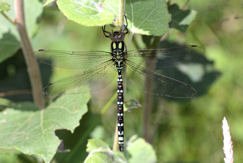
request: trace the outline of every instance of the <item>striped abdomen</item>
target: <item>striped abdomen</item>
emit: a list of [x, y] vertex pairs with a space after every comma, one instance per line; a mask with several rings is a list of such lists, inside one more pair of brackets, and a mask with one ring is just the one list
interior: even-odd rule
[[123, 83], [122, 74], [122, 70], [120, 69], [118, 69], [117, 87], [117, 126], [118, 136], [119, 150], [122, 151], [124, 150], [124, 114], [123, 110], [124, 96]]

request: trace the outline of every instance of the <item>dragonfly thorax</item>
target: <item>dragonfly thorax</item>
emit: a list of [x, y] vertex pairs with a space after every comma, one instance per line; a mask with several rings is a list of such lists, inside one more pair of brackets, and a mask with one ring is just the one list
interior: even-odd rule
[[111, 46], [111, 50], [112, 60], [116, 66], [117, 67], [122, 67], [124, 66], [123, 62], [124, 63], [126, 59], [126, 50], [125, 45], [123, 41], [112, 41]]

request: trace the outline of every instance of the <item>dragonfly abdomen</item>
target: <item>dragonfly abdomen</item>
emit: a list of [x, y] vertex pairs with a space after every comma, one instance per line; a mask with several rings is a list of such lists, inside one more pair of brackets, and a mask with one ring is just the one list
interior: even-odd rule
[[122, 71], [118, 69], [117, 86], [117, 125], [118, 137], [119, 149], [120, 151], [124, 151], [124, 113], [123, 109], [124, 99], [124, 91], [123, 86]]

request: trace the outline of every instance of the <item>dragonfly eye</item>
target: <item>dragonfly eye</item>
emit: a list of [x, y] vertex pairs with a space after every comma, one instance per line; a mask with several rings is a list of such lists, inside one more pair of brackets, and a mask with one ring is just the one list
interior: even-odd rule
[[116, 45], [117, 47], [116, 43], [112, 42], [111, 46], [113, 48], [111, 49], [116, 49]]
[[120, 32], [116, 31], [114, 32], [113, 33], [113, 37], [116, 37], [120, 34], [118, 33]]
[[111, 38], [113, 41], [123, 41], [124, 39], [125, 34], [124, 36], [124, 34], [118, 31], [114, 31], [116, 32], [113, 32], [113, 34]]
[[119, 49], [123, 49], [123, 43], [122, 42], [118, 42], [118, 47]]

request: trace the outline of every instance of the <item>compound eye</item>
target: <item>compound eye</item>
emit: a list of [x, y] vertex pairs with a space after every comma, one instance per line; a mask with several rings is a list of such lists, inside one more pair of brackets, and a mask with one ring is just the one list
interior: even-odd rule
[[121, 42], [118, 43], [118, 48], [121, 49], [123, 49], [123, 43]]
[[116, 45], [113, 41], [111, 45], [112, 47], [112, 49], [116, 49]]

